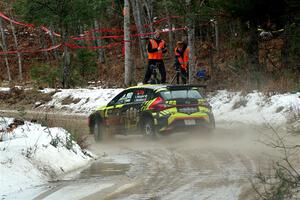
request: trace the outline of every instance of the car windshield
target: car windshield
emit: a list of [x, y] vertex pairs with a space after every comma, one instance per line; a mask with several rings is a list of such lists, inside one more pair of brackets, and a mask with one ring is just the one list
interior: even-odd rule
[[190, 90], [186, 89], [188, 90], [172, 90], [160, 92], [161, 96], [166, 100], [181, 99], [198, 99], [202, 98], [201, 94], [197, 90], [193, 89], [194, 90]]

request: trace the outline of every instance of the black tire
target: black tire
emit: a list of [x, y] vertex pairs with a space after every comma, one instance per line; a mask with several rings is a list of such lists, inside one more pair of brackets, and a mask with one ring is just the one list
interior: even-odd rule
[[104, 138], [107, 133], [106, 128], [101, 122], [99, 119], [96, 119], [93, 125], [93, 132], [95, 141], [100, 141], [104, 139]]
[[213, 114], [210, 114], [209, 117], [210, 120], [209, 129], [214, 130], [216, 128], [215, 123], [215, 119]]
[[144, 137], [149, 138], [156, 138], [157, 134], [156, 133], [156, 128], [155, 128], [153, 119], [151, 117], [148, 117], [144, 118], [142, 125], [142, 132], [144, 136]]

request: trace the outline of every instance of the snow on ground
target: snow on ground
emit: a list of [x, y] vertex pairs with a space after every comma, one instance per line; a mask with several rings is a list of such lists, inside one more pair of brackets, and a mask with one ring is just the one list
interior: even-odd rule
[[290, 94], [277, 94], [269, 97], [259, 92], [254, 92], [244, 95], [240, 92], [218, 91], [215, 95], [211, 95], [209, 98], [217, 122], [236, 122], [259, 125], [264, 124], [275, 125], [279, 126], [285, 124], [290, 117], [294, 114], [298, 112], [300, 117], [300, 93]]
[[10, 88], [2, 87], [0, 87], [0, 92], [6, 92], [10, 91]]
[[[113, 97], [122, 91], [124, 90], [122, 89], [100, 89], [94, 88], [96, 89], [63, 89], [53, 95], [53, 99], [49, 102], [47, 103], [46, 107], [52, 106], [55, 109], [64, 109], [72, 112], [81, 113], [85, 113], [85, 114], [89, 113], [94, 110], [98, 107], [102, 106], [109, 102]], [[68, 98], [69, 98], [73, 99], [73, 103], [69, 104], [65, 104], [64, 101]], [[52, 90], [47, 89], [46, 92], [51, 92]]]
[[0, 189], [1, 199], [5, 199], [5, 197], [19, 191], [36, 187], [38, 185], [45, 184], [48, 180], [55, 179], [56, 177], [65, 173], [73, 171], [87, 165], [91, 160], [75, 142], [70, 139], [70, 134], [61, 128], [50, 128], [44, 127], [38, 124], [27, 122], [23, 125], [19, 125], [14, 129], [10, 129], [9, 126], [13, 121], [13, 119], [0, 117], [0, 167]]
[[[259, 125], [268, 123], [271, 125], [280, 125], [285, 124], [287, 120], [293, 112], [300, 112], [300, 93], [290, 94], [289, 93], [283, 94], [276, 94], [272, 96], [267, 96], [259, 92], [254, 92], [244, 95], [240, 92], [230, 92], [225, 90], [221, 90], [209, 95], [208, 99], [212, 107], [217, 122], [236, 122], [252, 124], [259, 124]], [[94, 89], [64, 89], [54, 94], [52, 100], [44, 106], [48, 107], [51, 106], [57, 109], [65, 109], [72, 112], [88, 114], [90, 113], [98, 107], [102, 106], [109, 102], [112, 98], [122, 91], [124, 89]], [[75, 100], [74, 103], [64, 105], [63, 101], [67, 98], [71, 98]]]
[[[242, 94], [241, 92], [231, 92], [224, 90], [220, 90], [208, 95], [208, 99], [212, 107], [217, 122], [234, 122], [260, 125], [268, 123], [271, 125], [277, 125], [279, 126], [286, 123], [293, 113], [297, 113], [300, 117], [300, 92], [292, 94], [288, 93], [284, 94], [276, 94], [268, 96], [260, 92], [254, 92], [246, 94]], [[98, 108], [106, 104], [115, 96], [125, 89], [120, 88], [116, 89], [90, 88], [88, 89], [61, 89], [52, 96], [52, 100], [46, 104], [39, 107], [45, 109], [52, 108], [59, 111], [87, 115]], [[47, 93], [54, 92], [55, 89], [48, 88], [41, 91]], [[9, 88], [0, 88], [0, 92], [9, 90]]]

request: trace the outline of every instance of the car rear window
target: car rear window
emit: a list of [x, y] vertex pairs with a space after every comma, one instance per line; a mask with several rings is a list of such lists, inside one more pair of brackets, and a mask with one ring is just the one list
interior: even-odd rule
[[198, 99], [202, 98], [201, 94], [197, 90], [193, 89], [191, 90], [172, 90], [160, 92], [161, 96], [166, 100], [181, 99]]

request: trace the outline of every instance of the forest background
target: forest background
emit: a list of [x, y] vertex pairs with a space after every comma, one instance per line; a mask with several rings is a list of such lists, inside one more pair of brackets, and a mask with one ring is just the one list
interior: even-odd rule
[[210, 89], [236, 89], [272, 91], [282, 92], [291, 91], [300, 91], [300, 29], [299, 25], [300, 17], [300, 2], [296, 0], [168, 0], [63, 0], [1, 0], [0, 5], [1, 16], [0, 21], [1, 38], [0, 43], [0, 81], [4, 84], [33, 84], [39, 87], [61, 87], [65, 88], [83, 86], [90, 84], [108, 87], [120, 87], [132, 85], [142, 81], [147, 65], [147, 58], [146, 45], [154, 30], [159, 29], [163, 31], [162, 37], [167, 43], [169, 51], [164, 57], [169, 83], [176, 72], [173, 67], [174, 61], [174, 48], [178, 40], [183, 40], [189, 44], [192, 50], [190, 65], [192, 75], [190, 82], [195, 83], [202, 81], [194, 77], [197, 71], [206, 69], [209, 76], [208, 84]]

